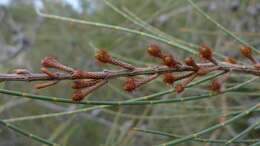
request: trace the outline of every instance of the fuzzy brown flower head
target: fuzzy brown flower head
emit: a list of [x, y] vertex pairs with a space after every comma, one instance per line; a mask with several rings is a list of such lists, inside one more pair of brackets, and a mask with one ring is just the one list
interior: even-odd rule
[[111, 61], [111, 57], [105, 49], [99, 49], [96, 53], [95, 58], [99, 61], [103, 63], [107, 63]]
[[130, 92], [134, 90], [135, 90], [137, 85], [136, 84], [136, 80], [133, 78], [128, 78], [125, 83], [124, 82], [123, 88], [125, 91]]
[[212, 51], [212, 49], [205, 45], [202, 45], [199, 49], [200, 57], [207, 60], [211, 60], [212, 58], [212, 54], [213, 56]]
[[48, 56], [44, 58], [41, 60], [42, 67], [43, 66], [47, 68], [57, 68], [60, 64], [55, 57], [51, 56]]
[[174, 77], [172, 73], [164, 73], [163, 76], [163, 81], [168, 84], [173, 84], [176, 78]]
[[162, 57], [162, 53], [160, 47], [156, 44], [150, 44], [149, 49], [148, 47], [147, 51], [149, 54], [150, 55], [154, 57], [158, 57], [158, 58]]
[[216, 79], [212, 81], [209, 87], [210, 90], [216, 92], [220, 92], [221, 88], [221, 84], [219, 80], [217, 79]]
[[178, 63], [174, 58], [172, 55], [164, 55], [163, 60], [163, 64], [169, 67], [176, 67]]
[[252, 56], [252, 49], [251, 48], [246, 46], [242, 46], [240, 49], [241, 54], [246, 57], [249, 58], [253, 57]]
[[237, 64], [237, 60], [236, 62], [235, 58], [231, 57], [228, 57], [224, 60], [227, 62], [231, 64]]
[[183, 85], [184, 84], [177, 84], [175, 87], [176, 92], [179, 93], [183, 92], [185, 88]]

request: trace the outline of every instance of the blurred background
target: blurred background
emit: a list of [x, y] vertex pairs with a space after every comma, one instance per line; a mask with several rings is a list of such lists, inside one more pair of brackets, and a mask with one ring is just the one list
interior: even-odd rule
[[[220, 54], [233, 57], [246, 63], [250, 63], [239, 55], [240, 44], [230, 37], [224, 34], [219, 28], [197, 13], [186, 0], [165, 0], [161, 1], [155, 0], [108, 0], [115, 6], [127, 14], [138, 20], [137, 24], [116, 12], [102, 0], [0, 0], [0, 73], [8, 73], [17, 68], [25, 68], [35, 72], [40, 72], [40, 62], [43, 57], [50, 55], [55, 56], [62, 62], [73, 67], [93, 71], [116, 68], [114, 66], [98, 64], [94, 58], [96, 48], [106, 48], [115, 56], [138, 66], [146, 66], [160, 63], [155, 59], [150, 57], [145, 53], [149, 43], [157, 43], [165, 50], [172, 53], [180, 60], [188, 56], [194, 56], [199, 61], [197, 57], [188, 52], [139, 35], [66, 21], [44, 18], [36, 14], [36, 9], [45, 13], [77, 19], [121, 26], [158, 35], [162, 34], [170, 40], [177, 38], [185, 41], [188, 46], [189, 43], [198, 44], [206, 43]], [[137, 132], [130, 129], [136, 127], [144, 129], [151, 129], [181, 135], [188, 135], [217, 123], [221, 115], [236, 111], [240, 111], [259, 101], [259, 83], [255, 82], [238, 91], [199, 101], [158, 105], [136, 106], [125, 106], [87, 109], [94, 106], [84, 106], [38, 101], [1, 94], [0, 103], [0, 118], [10, 122], [37, 135], [63, 145], [120, 146], [148, 146], [162, 143], [172, 139], [168, 137]], [[221, 24], [244, 39], [256, 48], [260, 48], [260, 0], [195, 0], [196, 4]], [[159, 79], [131, 93], [127, 93], [122, 90], [122, 78], [111, 82], [88, 97], [89, 100], [125, 100], [152, 94], [170, 89], [171, 87], [166, 85]], [[70, 81], [62, 81], [58, 85], [38, 91], [32, 87], [34, 83], [26, 82], [8, 82], [0, 83], [1, 88], [55, 97], [70, 98], [72, 93]], [[259, 119], [259, 114], [253, 114], [229, 126], [222, 128], [203, 136], [207, 138], [218, 139], [230, 139]], [[0, 133], [0, 146], [37, 146], [41, 144], [1, 126]], [[164, 99], [203, 93], [207, 92], [207, 83], [187, 90], [184, 94], [178, 95], [174, 93], [158, 97], [158, 99]], [[230, 86], [250, 78], [246, 75], [234, 75], [226, 85]], [[249, 133], [247, 139], [260, 139], [259, 129]], [[215, 145], [221, 144], [209, 144], [190, 141], [179, 146]], [[82, 111], [72, 114], [68, 112], [83, 109]], [[60, 112], [65, 113], [61, 115], [52, 115]], [[151, 27], [141, 27], [143, 23]], [[247, 144], [235, 144], [243, 146]]]

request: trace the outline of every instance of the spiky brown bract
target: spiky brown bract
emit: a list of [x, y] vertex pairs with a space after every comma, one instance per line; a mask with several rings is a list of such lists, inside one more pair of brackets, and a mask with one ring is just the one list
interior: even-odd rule
[[99, 61], [103, 63], [107, 63], [110, 62], [111, 58], [111, 57], [105, 49], [99, 49], [96, 53], [95, 58]]

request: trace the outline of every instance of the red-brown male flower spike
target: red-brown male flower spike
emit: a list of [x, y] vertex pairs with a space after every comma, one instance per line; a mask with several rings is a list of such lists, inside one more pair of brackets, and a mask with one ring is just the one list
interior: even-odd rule
[[186, 65], [191, 66], [196, 69], [199, 69], [199, 67], [196, 63], [192, 57], [187, 57], [187, 59], [186, 57], [184, 61]]
[[253, 58], [252, 53], [252, 48], [246, 46], [242, 46], [240, 49], [241, 54], [245, 57], [249, 59], [253, 64], [256, 64], [257, 63], [255, 59]]
[[108, 72], [91, 72], [79, 70], [75, 70], [72, 75], [73, 78], [76, 79], [104, 79], [108, 76], [109, 76], [110, 73]]
[[99, 49], [96, 53], [96, 56], [95, 56], [97, 60], [103, 63], [108, 63], [119, 66], [126, 69], [130, 70], [134, 70], [136, 68], [132, 65], [127, 63], [115, 58], [111, 57], [107, 51], [103, 49]]
[[87, 80], [82, 79], [84, 80], [78, 80], [74, 81], [74, 84], [72, 86], [73, 89], [78, 89], [92, 86], [96, 84], [102, 80], [90, 79], [92, 80], [86, 79]]
[[163, 81], [167, 84], [173, 84], [174, 83], [176, 78], [174, 77], [172, 73], [164, 73], [163, 76]]
[[84, 97], [88, 95], [92, 92], [96, 90], [100, 87], [107, 83], [107, 80], [103, 80], [101, 81], [96, 84], [92, 86], [81, 89], [76, 90], [73, 94], [72, 96], [72, 100], [75, 101], [80, 101], [84, 99]]
[[48, 68], [54, 68], [67, 72], [71, 73], [75, 70], [72, 68], [64, 65], [59, 62], [58, 61], [55, 57], [50, 56], [46, 56], [48, 57], [43, 58], [41, 62], [42, 66]]
[[150, 44], [147, 50], [147, 51], [149, 54], [150, 55], [154, 57], [162, 58], [162, 53], [160, 47], [156, 44]]
[[162, 61], [163, 59], [163, 64], [169, 67], [173, 67], [171, 68], [178, 67], [176, 66], [180, 63], [176, 61], [172, 55], [167, 55], [169, 54], [165, 55], [164, 54]]

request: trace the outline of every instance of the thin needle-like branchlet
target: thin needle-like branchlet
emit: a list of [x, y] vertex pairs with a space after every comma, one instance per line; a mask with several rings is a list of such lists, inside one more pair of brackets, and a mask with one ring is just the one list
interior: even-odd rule
[[234, 33], [226, 28], [211, 17], [200, 8], [199, 7], [199, 6], [194, 3], [193, 0], [188, 0], [188, 1], [192, 6], [194, 8], [198, 11], [198, 13], [205, 17], [208, 20], [214, 24], [219, 28], [226, 34], [230, 36], [235, 39], [235, 40], [239, 42], [243, 45], [251, 47], [256, 53], [260, 54], [260, 51], [258, 50], [254, 47], [248, 43], [243, 39], [238, 36]]
[[260, 120], [258, 120], [258, 121], [247, 128], [241, 132], [231, 139], [226, 141], [225, 144], [225, 146], [228, 146], [229, 145], [241, 137], [248, 134], [250, 131], [254, 130], [254, 128], [258, 126], [260, 124]]
[[159, 146], [171, 146], [181, 143], [186, 142], [194, 138], [196, 138], [201, 135], [215, 130], [219, 128], [224, 127], [224, 126], [232, 123], [240, 119], [245, 116], [250, 114], [253, 110], [257, 109], [260, 105], [260, 104], [257, 104], [251, 107], [239, 114], [227, 120], [222, 123], [220, 123], [205, 129], [200, 131], [187, 136], [185, 136], [181, 138], [175, 140], [169, 141], [169, 142], [158, 145]]
[[[175, 138], [181, 138], [184, 136], [169, 133], [165, 132], [158, 131], [154, 130], [144, 129], [137, 128], [133, 128], [134, 131], [146, 133], [150, 134], [154, 134], [157, 135], [170, 137]], [[191, 140], [204, 143], [220, 143], [224, 144], [225, 143], [229, 140], [227, 139], [218, 139], [214, 140], [210, 139], [206, 139], [197, 137], [196, 138], [192, 138]], [[233, 143], [253, 143], [257, 141], [257, 139], [249, 139], [247, 140], [237, 140], [230, 142]]]
[[135, 34], [156, 40], [169, 45], [172, 46], [176, 47], [193, 54], [197, 54], [196, 51], [195, 51], [184, 45], [173, 41], [170, 41], [164, 38], [160, 37], [158, 37], [154, 35], [137, 30], [127, 28], [120, 26], [112, 25], [101, 23], [89, 21], [82, 20], [66, 17], [49, 14], [41, 12], [38, 10], [37, 9], [37, 14], [43, 17], [48, 18], [65, 21], [77, 23], [81, 24], [85, 24], [87, 25], [99, 27], [111, 29], [119, 31], [122, 31], [130, 33]]
[[43, 144], [50, 146], [60, 146], [60, 145], [47, 140], [47, 139], [42, 138], [29, 132], [14, 125], [9, 123], [2, 120], [0, 120], [0, 124], [18, 133], [34, 140]]

